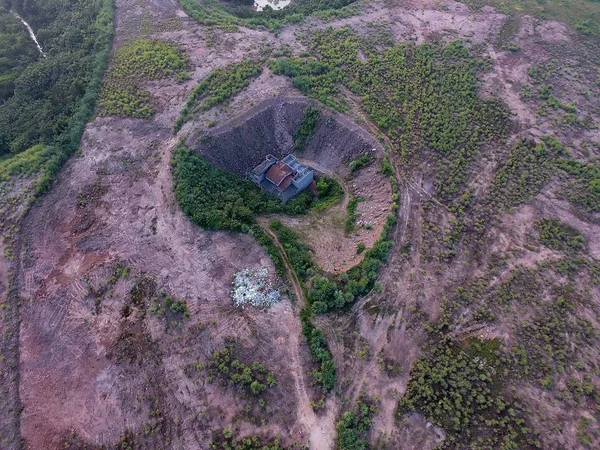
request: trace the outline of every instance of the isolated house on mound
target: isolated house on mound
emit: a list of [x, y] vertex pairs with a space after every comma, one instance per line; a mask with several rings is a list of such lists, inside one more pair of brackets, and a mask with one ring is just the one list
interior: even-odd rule
[[268, 155], [265, 161], [251, 171], [250, 177], [261, 189], [276, 196], [284, 202], [287, 202], [309, 187], [312, 182], [314, 177], [313, 170], [302, 164], [291, 154], [279, 160], [272, 155]]

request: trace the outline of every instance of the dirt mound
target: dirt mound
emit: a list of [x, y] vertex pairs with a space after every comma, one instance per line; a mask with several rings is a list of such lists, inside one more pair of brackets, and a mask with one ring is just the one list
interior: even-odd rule
[[[315, 103], [303, 97], [283, 97], [267, 100], [234, 119], [218, 127], [205, 131], [200, 131], [191, 135], [187, 142], [189, 146], [195, 149], [217, 167], [241, 176], [245, 175], [263, 160], [268, 153], [280, 157], [295, 152], [294, 137], [303, 119], [306, 110], [310, 105], [317, 107]], [[302, 158], [314, 161], [327, 168], [336, 169], [362, 154], [376, 149], [377, 154], [383, 152], [380, 144], [364, 130], [344, 117], [326, 110], [322, 110], [313, 134], [302, 152], [297, 152]]]

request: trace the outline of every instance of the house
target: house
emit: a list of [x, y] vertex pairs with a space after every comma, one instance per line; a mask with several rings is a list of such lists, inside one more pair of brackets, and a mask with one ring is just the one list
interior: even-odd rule
[[299, 162], [291, 153], [281, 160], [279, 160], [272, 155], [267, 155], [266, 159], [251, 172], [250, 177], [261, 189], [274, 195], [283, 201], [287, 202], [299, 194], [311, 185], [314, 177], [313, 170]]

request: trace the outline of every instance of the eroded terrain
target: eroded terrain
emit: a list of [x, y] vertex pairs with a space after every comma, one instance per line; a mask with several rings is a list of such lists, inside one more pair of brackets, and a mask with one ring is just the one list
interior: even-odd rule
[[[599, 164], [597, 49], [565, 24], [522, 15], [507, 38], [506, 24], [514, 18], [487, 6], [477, 11], [455, 2], [366, 3], [361, 14], [325, 23], [313, 16], [278, 33], [241, 27], [234, 31], [198, 25], [172, 1], [117, 0], [115, 49], [142, 35], [178, 44], [189, 57], [189, 80], [162, 79], [146, 82], [156, 112], [151, 119], [98, 117], [87, 126], [80, 152], [69, 160], [50, 192], [35, 203], [23, 221], [14, 269], [20, 299], [19, 366], [20, 428], [24, 448], [41, 449], [115, 447], [125, 439], [137, 448], [207, 448], [214, 431], [231, 427], [238, 436], [261, 435], [318, 450], [336, 449], [338, 417], [365, 396], [379, 401], [368, 436], [372, 448], [427, 449], [446, 441], [448, 432], [420, 411], [399, 415], [397, 407], [410, 382], [411, 370], [438, 337], [428, 327], [438, 323], [459, 348], [473, 337], [519, 350], [541, 339], [539, 347], [527, 348], [534, 372], [553, 374], [544, 385], [521, 372], [502, 386], [528, 410], [527, 425], [538, 433], [542, 448], [595, 448], [600, 442], [596, 392], [600, 385], [597, 333], [600, 329], [598, 276], [600, 252], [600, 214], [571, 200], [576, 196], [566, 175], [549, 173], [525, 201], [498, 207], [492, 200], [495, 177], [521, 138], [558, 138], [574, 161]], [[379, 168], [393, 142], [362, 109], [358, 95], [342, 88], [348, 108], [343, 114], [322, 107], [321, 123], [300, 157], [323, 174], [339, 180], [345, 188], [344, 201], [321, 214], [279, 218], [302, 238], [320, 268], [331, 274], [343, 273], [363, 260], [356, 245], [374, 246], [390, 213], [395, 216], [390, 254], [380, 271], [377, 286], [346, 309], [319, 316], [314, 321], [324, 332], [336, 365], [337, 387], [325, 398], [310, 381], [313, 367], [298, 315], [306, 300], [297, 279], [278, 279], [269, 255], [250, 235], [203, 230], [182, 213], [173, 193], [171, 157], [181, 139], [217, 166], [242, 176], [268, 153], [283, 155], [293, 150], [293, 135], [309, 102], [287, 76], [274, 75], [268, 67], [228, 103], [200, 112], [176, 134], [172, 129], [193, 88], [214, 69], [250, 58], [259, 59], [285, 45], [295, 57], [307, 50], [306, 36], [327, 26], [348, 26], [377, 45], [390, 40], [397, 43], [464, 40], [489, 66], [477, 85], [481, 97], [500, 99], [513, 114], [505, 142], [484, 145], [468, 172], [467, 181], [474, 198], [465, 215], [436, 194], [437, 161], [427, 156], [404, 166], [397, 153], [391, 152], [397, 194]], [[261, 408], [230, 386], [207, 379], [205, 366], [229, 341], [241, 363], [261, 362], [277, 381], [265, 391]], [[284, 299], [272, 309], [234, 308], [230, 295], [232, 276], [240, 269], [266, 267]], [[534, 224], [551, 216], [580, 230], [586, 245], [575, 254], [543, 244]], [[357, 206], [357, 227], [351, 234], [344, 231], [347, 203], [352, 196], [364, 198]], [[376, 163], [353, 174], [347, 166], [354, 158], [370, 151]], [[569, 319], [541, 338], [531, 330], [549, 321], [553, 327], [563, 316]], [[464, 220], [464, 235], [448, 244], [456, 219]], [[175, 311], [165, 303], [167, 296], [186, 303], [187, 312]], [[556, 310], [557, 298], [569, 298], [574, 307]], [[1, 260], [0, 275], [7, 279], [9, 262]], [[551, 83], [551, 95], [535, 94]], [[499, 197], [510, 198], [511, 185]], [[502, 47], [512, 41], [519, 51]]]

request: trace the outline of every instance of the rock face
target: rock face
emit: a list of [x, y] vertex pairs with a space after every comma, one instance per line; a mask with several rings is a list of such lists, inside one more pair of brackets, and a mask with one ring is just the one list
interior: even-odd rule
[[[188, 141], [188, 145], [195, 149], [217, 167], [241, 176], [245, 175], [263, 160], [268, 153], [280, 158], [295, 151], [293, 137], [302, 121], [306, 108], [314, 103], [304, 97], [285, 97], [268, 100], [236, 118], [214, 129], [192, 135]], [[313, 134], [305, 150], [297, 154], [301, 158], [315, 161], [325, 167], [334, 168], [353, 159], [360, 154], [381, 148], [378, 142], [364, 130], [349, 120], [331, 112], [322, 110]]]

